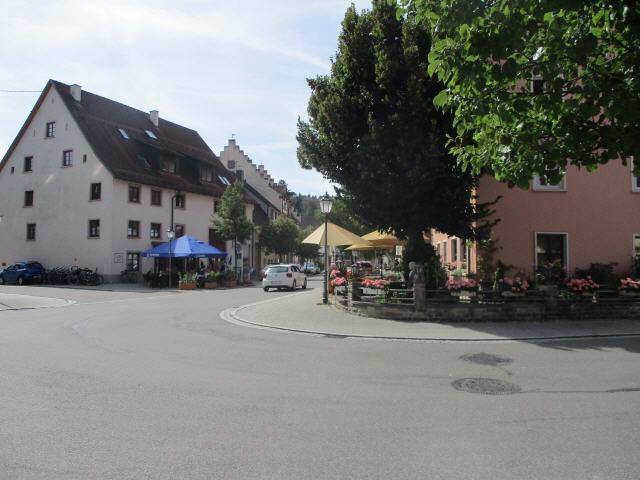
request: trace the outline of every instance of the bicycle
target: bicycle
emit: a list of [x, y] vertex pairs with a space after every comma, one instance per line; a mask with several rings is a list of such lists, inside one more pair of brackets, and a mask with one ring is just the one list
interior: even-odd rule
[[130, 269], [126, 269], [122, 271], [121, 272], [120, 277], [121, 283], [136, 283], [138, 282], [138, 278], [137, 271], [135, 270]]

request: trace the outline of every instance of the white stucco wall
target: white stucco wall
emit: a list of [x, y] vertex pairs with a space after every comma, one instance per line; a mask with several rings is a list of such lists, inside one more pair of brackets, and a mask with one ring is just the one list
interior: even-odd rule
[[[108, 272], [111, 256], [111, 216], [112, 177], [92, 151], [60, 97], [54, 89], [50, 89], [37, 113], [0, 173], [0, 215], [4, 216], [0, 224], [0, 262], [12, 263], [23, 260], [38, 260], [47, 268], [76, 265]], [[101, 218], [101, 235], [99, 239], [88, 239], [88, 219]], [[100, 201], [90, 201], [90, 183], [102, 182], [102, 197]], [[62, 168], [62, 151], [73, 149], [73, 166]], [[26, 241], [26, 223], [36, 223], [36, 241]], [[34, 190], [34, 207], [23, 207], [25, 190]], [[55, 138], [45, 138], [46, 122], [56, 121]], [[33, 156], [33, 172], [22, 173], [25, 156]], [[88, 159], [83, 163], [84, 154]]]

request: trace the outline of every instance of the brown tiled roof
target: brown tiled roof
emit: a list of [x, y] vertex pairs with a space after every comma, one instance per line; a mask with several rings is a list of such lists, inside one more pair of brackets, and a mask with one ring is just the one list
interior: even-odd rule
[[[75, 101], [71, 95], [69, 85], [54, 80], [50, 80], [18, 136], [3, 159], [3, 163], [8, 157], [26, 128], [49, 88], [54, 87], [62, 98], [95, 153], [114, 177], [122, 180], [178, 190], [220, 197], [224, 191], [225, 185], [218, 177], [226, 177], [232, 184], [235, 180], [235, 176], [225, 168], [197, 132], [193, 130], [160, 118], [158, 128], [151, 121], [148, 112], [144, 112], [98, 95], [82, 90], [80, 102]], [[176, 175], [161, 171], [162, 159], [172, 159], [176, 161], [178, 170]], [[207, 165], [213, 168], [213, 182], [204, 182], [200, 180], [199, 169], [201, 165]], [[124, 129], [130, 139], [125, 139], [117, 129]], [[145, 130], [153, 132], [158, 139], [149, 138]]]

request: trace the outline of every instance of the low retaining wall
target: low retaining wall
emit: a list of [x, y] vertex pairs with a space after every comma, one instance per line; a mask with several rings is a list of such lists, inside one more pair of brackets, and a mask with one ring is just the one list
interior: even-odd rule
[[521, 301], [513, 301], [502, 303], [427, 303], [425, 311], [417, 311], [416, 305], [390, 304], [350, 300], [346, 297], [336, 297], [335, 306], [357, 315], [393, 320], [414, 321], [449, 322], [490, 321], [532, 321], [555, 320], [603, 320], [640, 319], [640, 300], [623, 298], [601, 300], [596, 303], [582, 300], [564, 300], [535, 302]]

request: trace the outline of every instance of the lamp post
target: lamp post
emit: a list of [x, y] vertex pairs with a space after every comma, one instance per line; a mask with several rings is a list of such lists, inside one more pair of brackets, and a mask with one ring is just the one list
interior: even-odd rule
[[167, 233], [167, 237], [169, 240], [169, 269], [168, 267], [169, 275], [169, 287], [171, 290], [172, 286], [172, 245], [171, 243], [175, 235], [175, 233], [172, 228], [168, 229]]
[[328, 234], [328, 215], [332, 208], [332, 200], [326, 192], [325, 195], [320, 198], [320, 204], [321, 212], [325, 215], [324, 242], [324, 254], [325, 272], [323, 282], [323, 304], [328, 304], [328, 277], [329, 273], [328, 271], [329, 267], [328, 262], [328, 242], [327, 238]]

